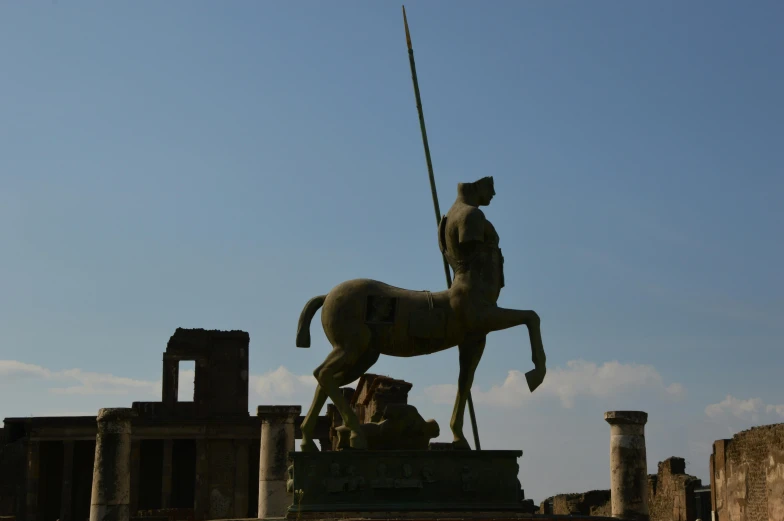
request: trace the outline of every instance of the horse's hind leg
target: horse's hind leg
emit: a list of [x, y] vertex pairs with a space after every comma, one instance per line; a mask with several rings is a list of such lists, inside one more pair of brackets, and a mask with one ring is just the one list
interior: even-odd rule
[[327, 394], [320, 385], [317, 385], [313, 401], [311, 406], [301, 426], [302, 437], [300, 447], [303, 452], [310, 452], [318, 450], [313, 440], [313, 431], [318, 420], [319, 414], [325, 403], [327, 398]]
[[350, 383], [358, 378], [378, 360], [379, 352], [367, 347], [351, 350], [336, 345], [324, 362], [314, 371], [314, 375], [319, 383], [319, 387], [326, 393], [340, 413], [345, 426], [351, 430], [350, 444], [352, 448], [363, 449], [367, 447], [364, 435], [360, 429], [359, 421], [340, 389], [341, 386]]
[[463, 433], [464, 415], [467, 398], [473, 382], [475, 372], [483, 353], [486, 342], [486, 335], [480, 334], [469, 334], [459, 346], [459, 366], [458, 389], [450, 425], [454, 437], [453, 446], [459, 449], [470, 449], [470, 446]]

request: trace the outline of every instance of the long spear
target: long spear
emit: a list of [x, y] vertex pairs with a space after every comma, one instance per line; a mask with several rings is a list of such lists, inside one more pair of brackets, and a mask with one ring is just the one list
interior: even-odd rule
[[[435, 213], [437, 228], [440, 223], [441, 215], [438, 199], [426, 129], [417, 76], [413, 49], [406, 14], [405, 7], [403, 6], [403, 16], [412, 78], [423, 143]], [[472, 427], [476, 450], [481, 450], [473, 402], [471, 393], [469, 388], [467, 400]], [[442, 255], [443, 265], [447, 283], [447, 288], [451, 288], [452, 281], [449, 266], [446, 258]]]

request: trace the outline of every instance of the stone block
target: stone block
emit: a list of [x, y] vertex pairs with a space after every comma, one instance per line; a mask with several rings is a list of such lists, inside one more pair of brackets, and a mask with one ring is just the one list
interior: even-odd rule
[[491, 511], [519, 509], [522, 500], [519, 480], [517, 459], [522, 456], [522, 451], [432, 451], [428, 450], [372, 451], [347, 451], [338, 452], [290, 453], [290, 458], [293, 463], [293, 502], [289, 513], [317, 512], [382, 511]]

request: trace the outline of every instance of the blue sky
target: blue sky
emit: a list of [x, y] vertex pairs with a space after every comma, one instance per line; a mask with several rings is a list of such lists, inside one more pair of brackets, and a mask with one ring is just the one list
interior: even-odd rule
[[[310, 374], [329, 349], [316, 319], [311, 350], [294, 348], [296, 321], [304, 302], [348, 278], [369, 277], [412, 289], [443, 289], [444, 281], [398, 3], [103, 2], [3, 2], [0, 18], [0, 259], [0, 416], [70, 414], [154, 397], [165, 343], [176, 327], [243, 329], [251, 334], [252, 404], [287, 401], [309, 406]], [[538, 310], [551, 373], [542, 389], [530, 396], [515, 378], [532, 367], [525, 329], [492, 334], [475, 382], [483, 447], [524, 449], [520, 476], [530, 498], [609, 486], [608, 430], [601, 413], [614, 408], [647, 409], [649, 466], [673, 454], [688, 458], [688, 470], [707, 481], [709, 443], [751, 425], [784, 420], [784, 386], [779, 382], [784, 355], [784, 246], [779, 238], [784, 220], [784, 71], [784, 5], [778, 2], [501, 2], [483, 3], [410, 1], [407, 5], [442, 211], [454, 200], [456, 183], [493, 174], [498, 195], [486, 212], [501, 236], [507, 275], [500, 305]], [[458, 355], [449, 351], [417, 360], [383, 358], [373, 370], [414, 382], [411, 401], [447, 429]]]

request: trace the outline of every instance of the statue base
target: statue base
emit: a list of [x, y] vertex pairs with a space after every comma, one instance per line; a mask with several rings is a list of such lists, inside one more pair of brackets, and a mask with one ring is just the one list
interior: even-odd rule
[[519, 513], [514, 512], [502, 513], [497, 511], [477, 512], [456, 512], [448, 511], [444, 512], [424, 511], [422, 512], [340, 512], [318, 513], [305, 513], [297, 515], [289, 515], [286, 519], [299, 519], [303, 521], [618, 521], [617, 518], [577, 514], [563, 515]]
[[[363, 513], [363, 517], [372, 512], [388, 515], [393, 512], [473, 512], [524, 511], [524, 499], [518, 478], [518, 459], [523, 451], [419, 450], [367, 451], [344, 450], [332, 452], [290, 452], [292, 474], [288, 487], [293, 494], [293, 503], [289, 509], [289, 518], [301, 518], [303, 513], [340, 513], [339, 517], [344, 519], [346, 512]], [[332, 516], [315, 516], [325, 518]]]

